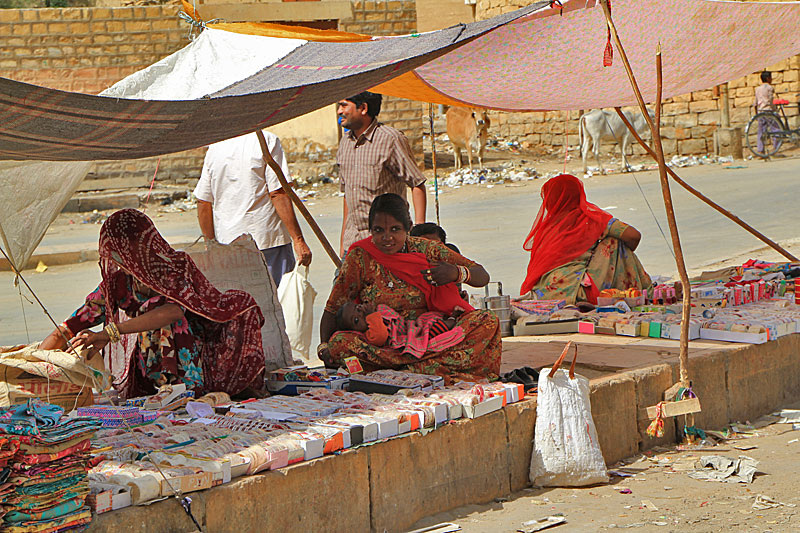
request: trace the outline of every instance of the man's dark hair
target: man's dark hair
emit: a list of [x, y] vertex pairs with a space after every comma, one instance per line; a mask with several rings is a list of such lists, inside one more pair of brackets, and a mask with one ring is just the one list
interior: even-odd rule
[[367, 91], [365, 91], [351, 97], [345, 98], [345, 100], [353, 102], [358, 108], [365, 102], [367, 105], [367, 114], [373, 118], [377, 117], [381, 110], [382, 98], [381, 94], [374, 93]]
[[767, 83], [769, 82], [769, 79], [771, 79], [772, 75], [770, 71], [764, 71], [760, 74], [760, 78], [762, 82]]
[[408, 204], [405, 199], [396, 194], [391, 193], [387, 193], [378, 196], [374, 199], [370, 207], [368, 218], [369, 229], [373, 227], [374, 220], [377, 214], [381, 213], [386, 214], [394, 218], [401, 223], [406, 231], [410, 231], [412, 224]]
[[426, 223], [417, 224], [410, 230], [409, 235], [417, 237], [429, 234], [437, 234], [443, 244], [446, 242], [446, 233], [443, 228], [436, 224], [431, 222], [424, 222]]

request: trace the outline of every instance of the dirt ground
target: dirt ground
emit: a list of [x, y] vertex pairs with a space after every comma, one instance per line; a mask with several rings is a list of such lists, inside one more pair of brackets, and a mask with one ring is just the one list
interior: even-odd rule
[[[720, 442], [716, 447], [699, 450], [683, 450], [678, 446], [657, 448], [610, 467], [610, 471], [626, 476], [613, 475], [609, 484], [584, 488], [527, 489], [486, 505], [465, 506], [421, 520], [412, 529], [421, 528], [444, 522], [456, 523], [465, 532], [501, 532], [523, 530], [522, 523], [554, 515], [564, 515], [566, 523], [546, 530], [556, 532], [586, 532], [628, 529], [637, 531], [714, 533], [722, 531], [800, 532], [800, 494], [797, 490], [800, 468], [800, 423], [795, 431], [792, 425], [775, 423], [778, 417], [764, 416], [731, 439]], [[759, 461], [753, 483], [729, 483], [697, 480], [689, 477], [700, 457], [708, 455], [720, 455], [732, 458], [747, 456]], [[752, 505], [761, 494], [778, 503], [773, 508], [759, 509]]]

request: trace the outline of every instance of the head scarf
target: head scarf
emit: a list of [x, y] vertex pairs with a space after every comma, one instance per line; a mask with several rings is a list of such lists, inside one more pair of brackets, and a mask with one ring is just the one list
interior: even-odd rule
[[134, 209], [123, 209], [112, 214], [105, 222], [100, 230], [99, 249], [102, 288], [105, 296], [107, 321], [119, 322], [119, 310], [118, 303], [128, 291], [128, 274], [152, 290], [168, 298], [206, 321], [203, 342], [203, 360], [206, 377], [205, 392], [222, 390], [234, 395], [239, 392], [265, 367], [260, 329], [264, 322], [263, 316], [253, 297], [244, 291], [229, 290], [223, 293], [214, 287], [186, 253], [174, 250], [160, 234], [149, 217]]
[[544, 274], [575, 259], [593, 247], [603, 234], [612, 216], [595, 205], [587, 202], [583, 185], [579, 179], [572, 175], [562, 174], [547, 181], [541, 189], [542, 204], [529, 234], [522, 248], [531, 252], [526, 278], [520, 290], [521, 295], [529, 292]]
[[424, 294], [428, 310], [441, 312], [448, 315], [452, 314], [457, 307], [465, 311], [471, 311], [475, 309], [462, 299], [455, 283], [438, 286], [434, 286], [423, 279], [422, 270], [430, 268], [430, 264], [425, 254], [418, 252], [399, 252], [392, 254], [387, 254], [379, 250], [372, 241], [372, 237], [368, 237], [354, 243], [350, 249], [359, 247], [366, 251], [370, 256], [399, 278], [416, 287]]

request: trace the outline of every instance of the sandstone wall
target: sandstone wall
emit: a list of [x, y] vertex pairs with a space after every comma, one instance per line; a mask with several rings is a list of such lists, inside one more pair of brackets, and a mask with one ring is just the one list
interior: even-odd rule
[[[720, 100], [718, 91], [711, 88], [665, 100], [663, 108], [662, 133], [664, 150], [667, 155], [708, 154], [714, 151], [714, 132], [720, 124]], [[492, 113], [492, 135], [507, 141], [518, 141], [523, 148], [541, 152], [563, 151], [566, 136], [573, 149], [578, 143], [578, 125], [579, 111], [570, 112]], [[731, 125], [745, 127], [748, 121], [756, 87], [761, 84], [758, 72], [729, 82], [730, 114]], [[800, 55], [786, 59], [768, 68], [773, 74], [773, 84], [777, 94], [795, 103], [800, 89]], [[477, 0], [476, 18], [482, 20], [515, 10], [530, 3], [523, 0]], [[794, 128], [798, 125], [798, 109], [796, 105], [787, 113]], [[645, 153], [640, 147], [635, 146], [636, 153]]]
[[[0, 76], [37, 85], [77, 92], [98, 93], [122, 78], [159, 60], [189, 43], [187, 25], [176, 16], [180, 7], [173, 5], [158, 6], [30, 9], [0, 9]], [[415, 0], [368, 1], [353, 0], [353, 18], [338, 22], [341, 30], [381, 35], [409, 33], [416, 31]], [[381, 120], [406, 132], [414, 148], [421, 153], [422, 135], [419, 104], [394, 98], [386, 98], [381, 114]], [[198, 178], [205, 149], [199, 149], [163, 156], [159, 164], [157, 180], [161, 183], [189, 183]], [[158, 157], [120, 162], [97, 162], [88, 178], [130, 178], [130, 186], [140, 186], [152, 179]], [[289, 155], [290, 159], [302, 157], [299, 153]]]

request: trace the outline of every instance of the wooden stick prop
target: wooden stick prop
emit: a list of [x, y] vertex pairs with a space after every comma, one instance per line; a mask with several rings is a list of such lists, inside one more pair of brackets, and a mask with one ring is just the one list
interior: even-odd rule
[[433, 111], [433, 104], [429, 103], [429, 110], [428, 108], [429, 115], [431, 140], [432, 154], [432, 165], [434, 177], [435, 206], [436, 224], [440, 225], [439, 195], [438, 192], [438, 181], [436, 157], [434, 122]]
[[342, 262], [325, 236], [323, 232], [303, 203], [296, 194], [286, 179], [280, 167], [271, 155], [262, 131], [256, 131], [261, 148], [264, 160], [277, 176], [284, 190], [301, 213], [323, 246], [323, 247], [337, 268], [341, 267]]
[[[732, 213], [710, 199], [694, 188], [678, 176], [672, 168], [667, 167], [667, 172], [672, 179], [693, 195], [741, 227], [791, 261], [800, 261], [799, 259], [770, 239]], [[636, 131], [625, 116], [620, 107], [615, 107], [616, 112], [634, 137], [650, 156], [656, 159], [656, 155], [652, 148], [646, 143]]]
[[660, 133], [661, 100], [663, 87], [661, 54], [660, 45], [657, 50], [656, 57], [657, 90], [655, 116], [655, 122], [650, 116], [612, 19], [608, 0], [601, 0], [609, 31], [616, 45], [641, 111], [651, 130], [656, 159], [659, 167], [659, 174], [664, 202], [678, 270], [682, 285], [683, 299], [679, 361], [680, 361], [680, 382], [683, 387], [690, 390], [691, 386], [688, 373], [688, 341], [690, 310], [690, 286], [682, 250], [669, 184]]

